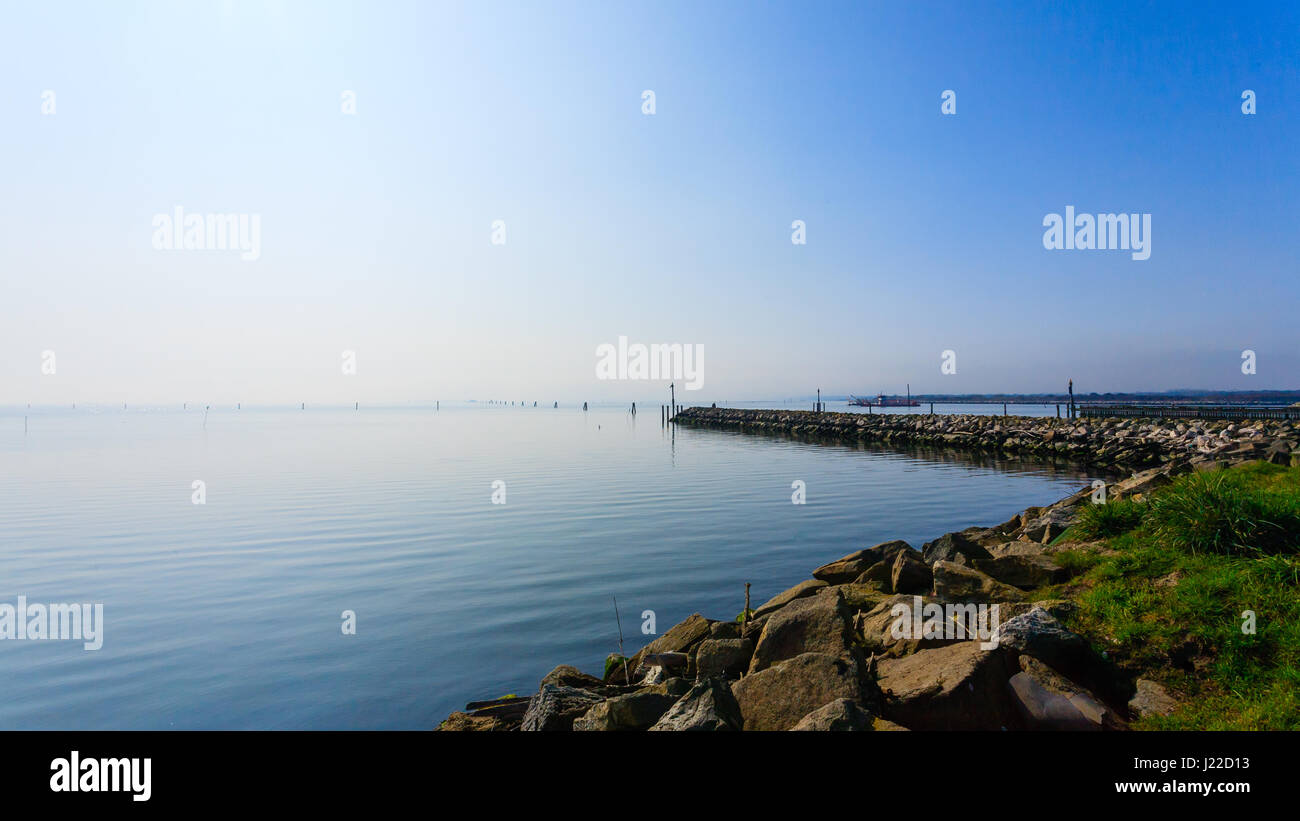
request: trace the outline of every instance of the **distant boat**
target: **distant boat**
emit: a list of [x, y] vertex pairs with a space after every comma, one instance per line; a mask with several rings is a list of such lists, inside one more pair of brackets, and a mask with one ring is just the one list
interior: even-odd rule
[[867, 407], [919, 407], [920, 403], [909, 398], [886, 397], [882, 394], [878, 394], [874, 399], [860, 398], [850, 395], [848, 403], [850, 406]]

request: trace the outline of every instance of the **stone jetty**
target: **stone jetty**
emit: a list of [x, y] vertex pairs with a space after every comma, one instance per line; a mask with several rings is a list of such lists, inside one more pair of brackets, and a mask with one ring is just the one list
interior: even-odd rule
[[[1077, 605], [1069, 599], [1042, 599], [1033, 592], [1070, 579], [1070, 562], [1057, 560], [1060, 551], [1109, 553], [1104, 542], [1053, 543], [1094, 497], [1090, 486], [1045, 507], [1030, 507], [1005, 522], [943, 534], [918, 547], [896, 540], [862, 548], [811, 571], [812, 576], [735, 618], [714, 619], [695, 613], [628, 658], [611, 657], [599, 678], [563, 664], [544, 677], [533, 694], [472, 703], [440, 723], [438, 730], [545, 731], [857, 731], [1030, 729], [1118, 731], [1138, 717], [1173, 710], [1174, 702], [1158, 683], [1128, 676], [1064, 624]], [[983, 416], [876, 415], [691, 408], [676, 415], [678, 424], [894, 445], [931, 445], [1068, 459], [1133, 472], [1105, 488], [1108, 499], [1142, 499], [1180, 474], [1260, 459], [1280, 464], [1300, 463], [1300, 433], [1291, 421], [1228, 422], [1130, 419], [1068, 420]]]
[[1284, 448], [1300, 436], [1300, 423], [1295, 420], [1257, 420], [1249, 422], [1203, 419], [1090, 418], [1082, 419], [965, 414], [885, 413], [875, 414], [692, 407], [678, 412], [671, 421], [681, 425], [783, 435], [798, 438], [905, 446], [929, 446], [1027, 457], [1061, 459], [1080, 464], [1121, 471], [1149, 468], [1170, 463], [1236, 462], [1265, 457], [1271, 449]]

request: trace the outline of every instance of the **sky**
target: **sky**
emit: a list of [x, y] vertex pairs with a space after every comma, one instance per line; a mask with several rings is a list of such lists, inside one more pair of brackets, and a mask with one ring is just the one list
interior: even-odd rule
[[[1300, 138], [1300, 6], [1288, 3], [708, 3], [85, 2], [0, 4], [0, 403], [385, 403], [461, 399], [662, 402], [668, 382], [597, 379], [597, 347], [618, 342], [703, 346], [702, 386], [687, 402], [836, 394], [1062, 391], [1071, 377], [1079, 391], [1300, 388]], [[1150, 259], [1119, 250], [1047, 250], [1045, 215], [1076, 212], [1150, 214]], [[183, 213], [257, 215], [260, 253], [157, 247], [156, 216]], [[1241, 373], [1244, 350], [1255, 351], [1256, 373]], [[955, 91], [956, 113], [942, 113], [944, 91]], [[1255, 114], [1242, 113], [1244, 90], [1254, 91]], [[794, 220], [803, 220], [806, 243], [792, 243]]]

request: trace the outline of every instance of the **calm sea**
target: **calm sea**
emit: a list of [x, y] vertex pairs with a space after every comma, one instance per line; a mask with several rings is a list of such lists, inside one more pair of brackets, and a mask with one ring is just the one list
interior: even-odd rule
[[[615, 595], [629, 652], [645, 642], [643, 614], [652, 610], [659, 633], [697, 610], [712, 618], [734, 618], [749, 581], [755, 605], [804, 578], [817, 566], [861, 547], [900, 537], [916, 546], [949, 530], [1003, 521], [1026, 506], [1049, 503], [1091, 479], [1075, 468], [929, 452], [896, 452], [661, 426], [658, 405], [642, 406], [636, 419], [623, 407], [536, 407], [441, 403], [441, 408], [253, 409], [169, 409], [0, 409], [0, 602], [103, 603], [103, 649], [89, 652], [75, 641], [0, 640], [0, 729], [429, 728], [467, 701], [533, 691], [540, 676], [562, 662], [599, 674], [605, 655], [618, 649]], [[356, 635], [342, 634], [343, 610], [356, 613]], [[791, 504], [794, 481], [806, 483], [806, 505]], [[207, 503], [193, 504], [195, 481], [203, 481]], [[492, 503], [497, 481], [504, 483], [504, 504]]]

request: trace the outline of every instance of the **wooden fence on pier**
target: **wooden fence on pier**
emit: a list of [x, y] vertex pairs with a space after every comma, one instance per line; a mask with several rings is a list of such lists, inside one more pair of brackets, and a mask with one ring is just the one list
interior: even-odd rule
[[1128, 417], [1234, 419], [1291, 419], [1300, 420], [1300, 407], [1173, 405], [1117, 405], [1077, 405], [1078, 415], [1084, 417]]

